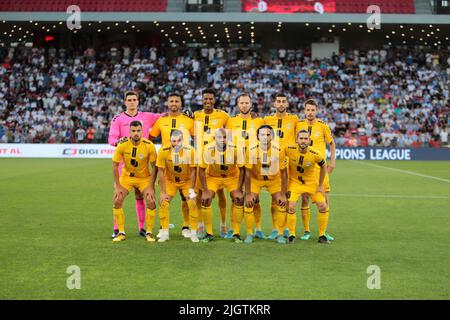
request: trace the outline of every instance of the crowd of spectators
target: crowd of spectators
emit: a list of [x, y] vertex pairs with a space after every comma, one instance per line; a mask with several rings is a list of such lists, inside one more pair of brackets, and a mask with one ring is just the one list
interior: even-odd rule
[[328, 122], [334, 134], [338, 146], [431, 147], [448, 146], [450, 102], [450, 56], [448, 51], [419, 48], [382, 48], [378, 50], [349, 50], [336, 53], [329, 59], [314, 60], [309, 49], [288, 50], [282, 49], [265, 50], [212, 48], [184, 48], [159, 50], [146, 47], [138, 48], [122, 47], [76, 50], [62, 48], [13, 47], [0, 49], [0, 143], [106, 143], [111, 118], [123, 110], [123, 92], [132, 89], [140, 93], [140, 111], [165, 112], [166, 95], [173, 90], [184, 94], [184, 108], [194, 111], [201, 107], [201, 91], [208, 86], [217, 89], [218, 107], [232, 115], [236, 114], [235, 97], [244, 90], [254, 95], [255, 110], [261, 117], [272, 112], [272, 94], [279, 92], [287, 93], [290, 99], [290, 112], [301, 115], [303, 102], [308, 98], [316, 98], [321, 106], [319, 117]]

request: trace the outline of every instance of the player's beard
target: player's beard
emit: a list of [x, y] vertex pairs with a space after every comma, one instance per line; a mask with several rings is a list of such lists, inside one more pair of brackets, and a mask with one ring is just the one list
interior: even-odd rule
[[132, 141], [137, 144], [138, 143], [139, 143], [141, 139], [139, 136], [137, 139], [134, 137], [132, 137]]
[[219, 143], [217, 144], [217, 148], [220, 152], [224, 152], [226, 148], [226, 143]]
[[284, 107], [280, 108], [277, 109], [278, 113], [284, 113], [286, 110], [286, 108]]
[[180, 110], [181, 109], [177, 106], [173, 106], [169, 107], [170, 112], [175, 113], [179, 112]]
[[207, 104], [205, 106], [205, 103], [203, 107], [204, 111], [212, 112], [214, 107], [213, 105]]
[[305, 150], [308, 146], [308, 144], [304, 143], [306, 144], [301, 144], [299, 145], [302, 150]]
[[269, 141], [263, 142], [265, 141], [261, 141], [261, 145], [262, 149], [266, 151], [267, 150], [268, 150], [270, 146], [270, 142]]
[[249, 114], [252, 110], [252, 108], [249, 108], [248, 111], [244, 112], [241, 110], [240, 111], [241, 114], [245, 115]]
[[175, 152], [179, 152], [181, 150], [182, 146], [180, 143], [179, 145], [173, 146], [173, 148]]

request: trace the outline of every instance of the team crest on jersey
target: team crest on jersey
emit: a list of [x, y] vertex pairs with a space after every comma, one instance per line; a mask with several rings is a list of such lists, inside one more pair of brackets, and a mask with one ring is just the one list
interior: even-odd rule
[[180, 129], [184, 129], [186, 127], [182, 124], [180, 124]]
[[310, 167], [311, 166], [311, 162], [306, 162], [306, 167]]
[[217, 120], [215, 118], [212, 122], [212, 124], [217, 124]]
[[143, 154], [139, 154], [139, 159], [143, 159], [144, 157], [144, 155]]
[[285, 125], [287, 126], [286, 127], [288, 130], [291, 129], [291, 124], [289, 123]]
[[315, 132], [315, 136], [318, 137], [319, 137], [320, 133], [319, 135], [319, 132]]

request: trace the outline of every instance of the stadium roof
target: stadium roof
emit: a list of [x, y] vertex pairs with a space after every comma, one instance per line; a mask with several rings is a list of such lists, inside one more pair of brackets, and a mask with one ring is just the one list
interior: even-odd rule
[[[365, 23], [371, 14], [330, 14], [302, 13], [296, 14], [242, 13], [202, 13], [168, 12], [101, 12], [82, 12], [81, 17], [82, 21], [88, 21], [123, 22], [127, 21], [136, 22], [149, 22], [153, 21], [168, 22], [257, 22], [310, 23]], [[450, 15], [415, 14], [381, 14], [381, 24], [450, 24]], [[11, 21], [65, 21], [70, 15], [64, 12], [0, 12], [0, 20]]]

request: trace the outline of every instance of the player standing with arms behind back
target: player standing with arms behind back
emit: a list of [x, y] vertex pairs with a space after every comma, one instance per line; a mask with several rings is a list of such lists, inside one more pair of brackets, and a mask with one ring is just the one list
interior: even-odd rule
[[[318, 110], [318, 103], [313, 99], [308, 99], [304, 104], [304, 113], [305, 119], [299, 120], [296, 131], [307, 130], [310, 135], [310, 146], [311, 146], [319, 150], [326, 160], [326, 145], [330, 145], [330, 151], [331, 155], [329, 164], [327, 166], [327, 173], [324, 182], [324, 190], [328, 207], [330, 206], [329, 195], [328, 195], [331, 190], [329, 176], [335, 167], [335, 157], [336, 147], [329, 127], [327, 123], [317, 118]], [[302, 221], [304, 228], [304, 233], [301, 238], [301, 240], [308, 240], [310, 237], [310, 216], [309, 199], [303, 198], [301, 207], [302, 217]], [[329, 242], [335, 239], [334, 238], [326, 232], [325, 236]], [[320, 168], [316, 165], [315, 170], [317, 179], [318, 179]]]
[[[264, 117], [265, 124], [271, 126], [275, 133], [281, 147], [286, 147], [291, 144], [295, 144], [295, 129], [297, 125], [298, 119], [297, 115], [288, 113], [289, 104], [288, 97], [283, 93], [279, 93], [274, 95], [273, 105], [276, 111], [274, 114]], [[273, 230], [267, 239], [275, 239], [278, 234], [275, 217], [277, 204], [275, 203], [271, 203], [271, 210]], [[254, 207], [255, 213], [256, 224], [258, 228], [258, 210], [261, 211], [259, 203], [256, 203]], [[259, 211], [259, 221], [261, 214]]]
[[[121, 138], [128, 137], [129, 133], [130, 123], [133, 121], [140, 121], [142, 124], [142, 137], [147, 139], [149, 130], [160, 116], [160, 114], [154, 114], [156, 113], [138, 111], [139, 99], [138, 93], [131, 91], [126, 91], [124, 97], [124, 102], [126, 109], [125, 111], [115, 116], [112, 120], [109, 133], [108, 142], [111, 146], [116, 146]], [[145, 237], [146, 231], [144, 228], [146, 212], [143, 196], [139, 190], [135, 188], [136, 210], [138, 221], [140, 235]], [[112, 237], [114, 238], [119, 232], [118, 226], [114, 218], [114, 229]], [[119, 175], [121, 174], [123, 166], [123, 162], [119, 166]]]

